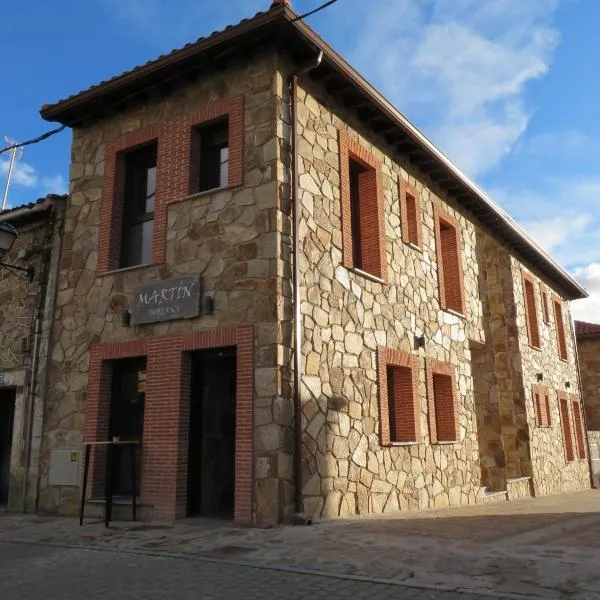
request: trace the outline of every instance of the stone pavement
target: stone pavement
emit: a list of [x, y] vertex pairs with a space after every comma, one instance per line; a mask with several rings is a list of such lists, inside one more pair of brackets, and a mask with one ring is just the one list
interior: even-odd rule
[[119, 552], [119, 556], [159, 556], [165, 559], [193, 559], [204, 568], [212, 560], [222, 568], [268, 567], [262, 571], [273, 574], [273, 568], [292, 575], [320, 573], [356, 583], [364, 578], [407, 591], [431, 588], [500, 596], [517, 596], [531, 598], [600, 598], [600, 491], [592, 491], [511, 502], [382, 517], [326, 521], [309, 526], [266, 529], [241, 529], [222, 523], [199, 520], [186, 520], [173, 524], [118, 523], [107, 530], [97, 521], [90, 521], [80, 528], [76, 520], [5, 514], [0, 517], [0, 541], [29, 545]]

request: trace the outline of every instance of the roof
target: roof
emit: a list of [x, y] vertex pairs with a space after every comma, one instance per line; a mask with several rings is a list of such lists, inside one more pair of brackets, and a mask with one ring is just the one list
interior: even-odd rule
[[100, 117], [145, 99], [150, 89], [172, 86], [179, 81], [188, 81], [204, 69], [214, 67], [234, 53], [240, 53], [255, 45], [269, 41], [279, 43], [298, 65], [322, 51], [324, 56], [320, 67], [311, 73], [311, 77], [321, 83], [327, 91], [357, 113], [359, 118], [399, 153], [407, 155], [411, 163], [416, 166], [530, 264], [555, 283], [569, 300], [588, 297], [584, 288], [528, 235], [525, 230], [445, 156], [380, 93], [318, 35], [289, 8], [280, 5], [208, 36], [99, 84], [50, 105], [44, 105], [40, 112], [44, 119], [75, 127], [83, 125], [86, 120]]
[[31, 220], [42, 217], [53, 208], [56, 201], [61, 201], [67, 199], [66, 195], [62, 196], [60, 195], [50, 194], [45, 197], [40, 198], [33, 202], [21, 205], [0, 211], [0, 222], [13, 222], [18, 221]]
[[577, 338], [586, 338], [600, 336], [600, 324], [597, 324], [579, 321], [575, 321], [575, 329]]

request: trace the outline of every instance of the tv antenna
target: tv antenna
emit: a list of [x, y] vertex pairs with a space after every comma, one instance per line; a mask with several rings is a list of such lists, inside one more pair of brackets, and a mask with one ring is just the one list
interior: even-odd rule
[[[10, 152], [10, 157], [4, 193], [1, 208], [2, 211], [5, 210], [7, 202], [8, 194], [12, 176], [15, 162], [21, 159], [23, 154], [22, 148], [13, 147]], [[15, 140], [6, 136], [5, 137], [5, 141], [8, 146], [13, 146], [19, 143]]]

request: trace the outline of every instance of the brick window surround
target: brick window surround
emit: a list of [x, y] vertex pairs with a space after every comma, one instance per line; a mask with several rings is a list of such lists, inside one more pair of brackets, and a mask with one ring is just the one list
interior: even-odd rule
[[438, 203], [434, 201], [434, 213], [437, 261], [438, 265], [438, 282], [441, 308], [445, 311], [449, 309], [463, 315], [465, 314], [464, 289], [462, 237], [457, 220], [451, 215], [442, 209]]
[[563, 440], [566, 462], [573, 461], [575, 457], [574, 450], [574, 439], [570, 407], [570, 403], [568, 395], [563, 393], [559, 393], [558, 396], [560, 410], [562, 434], [563, 434]]
[[535, 292], [536, 288], [535, 281], [530, 275], [523, 271], [522, 274], [522, 279], [524, 299], [525, 313], [529, 344], [532, 348], [540, 349], [540, 335], [536, 296]]
[[153, 142], [158, 145], [152, 257], [152, 264], [163, 264], [165, 259], [166, 245], [167, 208], [171, 204], [182, 200], [195, 191], [193, 186], [198, 184], [194, 169], [198, 159], [194, 154], [193, 131], [197, 126], [228, 117], [229, 127], [229, 146], [228, 187], [243, 186], [244, 116], [244, 100], [241, 95], [227, 100], [219, 100], [203, 108], [127, 134], [106, 143], [103, 187], [100, 214], [98, 261], [98, 275], [120, 269], [125, 173], [125, 152]]
[[[141, 480], [141, 502], [153, 506], [153, 518], [175, 519], [187, 516], [187, 463], [189, 419], [190, 368], [189, 353], [197, 350], [236, 346], [237, 352], [234, 511], [235, 524], [252, 525], [253, 448], [254, 327], [250, 324], [234, 327], [176, 335], [94, 345], [91, 350], [87, 401], [85, 405], [85, 441], [106, 441], [108, 434], [111, 381], [110, 360], [145, 356], [147, 360], [144, 421], [144, 446]], [[103, 463], [91, 459], [92, 489], [103, 476]]]
[[448, 442], [459, 442], [459, 408], [457, 395], [456, 374], [456, 368], [451, 364], [431, 359], [426, 359], [426, 377], [428, 404], [428, 415], [430, 438], [431, 443]]
[[536, 420], [536, 425], [541, 428], [548, 428], [552, 426], [552, 415], [550, 401], [550, 392], [549, 387], [537, 385], [532, 385], [532, 394]]
[[353, 253], [353, 233], [352, 216], [350, 161], [355, 161], [367, 169], [363, 180], [359, 185], [359, 194], [361, 207], [359, 228], [362, 262], [360, 270], [387, 281], [387, 256], [384, 215], [384, 199], [382, 183], [381, 162], [343, 130], [338, 130], [339, 148], [343, 257], [343, 264], [350, 269], [356, 269]]
[[550, 322], [549, 296], [547, 291], [540, 283], [540, 287], [542, 306], [542, 311], [543, 319], [544, 323], [549, 324]]
[[587, 456], [586, 451], [586, 444], [585, 427], [580, 398], [576, 395], [571, 395], [571, 399], [573, 411], [574, 429], [577, 448], [577, 455], [580, 460], [585, 460]]
[[403, 178], [399, 178], [398, 184], [401, 218], [401, 225], [402, 239], [405, 243], [414, 245], [420, 248], [422, 247], [422, 218], [420, 197], [416, 188], [410, 184]]
[[[388, 446], [397, 443], [418, 443], [422, 441], [420, 417], [420, 401], [418, 393], [418, 384], [420, 359], [416, 356], [390, 348], [378, 347], [377, 352], [378, 394], [380, 425], [380, 441], [382, 446]], [[388, 382], [388, 376], [392, 384], [391, 391]]]
[[556, 329], [557, 341], [559, 356], [561, 360], [567, 360], [568, 356], [566, 340], [562, 301], [558, 297], [554, 297], [553, 302], [554, 318]]

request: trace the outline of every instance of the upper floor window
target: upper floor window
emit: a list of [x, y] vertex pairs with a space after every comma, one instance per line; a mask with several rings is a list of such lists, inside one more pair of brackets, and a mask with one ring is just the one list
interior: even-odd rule
[[384, 232], [383, 203], [379, 172], [380, 166], [376, 158], [359, 144], [348, 138], [345, 132], [339, 131], [343, 242], [344, 248], [344, 264], [350, 268], [355, 268], [385, 280], [387, 262]]
[[556, 326], [559, 355], [562, 360], [567, 360], [568, 357], [566, 339], [564, 322], [563, 317], [562, 303], [558, 300], [553, 300], [554, 312], [554, 318]]
[[449, 309], [461, 314], [464, 314], [464, 297], [462, 263], [462, 254], [460, 246], [460, 234], [456, 221], [448, 215], [436, 214], [436, 240], [438, 264], [438, 279], [441, 305], [442, 309]]
[[534, 283], [529, 277], [525, 276], [523, 278], [524, 289], [525, 311], [529, 342], [532, 347], [539, 349], [540, 347], [540, 335], [536, 300]]
[[152, 262], [152, 250], [156, 186], [157, 142], [126, 152], [124, 158], [123, 220], [120, 267], [126, 267], [148, 264]]
[[545, 288], [541, 288], [542, 310], [543, 319], [544, 323], [549, 324], [550, 320], [549, 302], [548, 297], [548, 293]]
[[399, 184], [399, 193], [401, 216], [401, 224], [402, 238], [404, 242], [420, 248], [422, 244], [422, 229], [421, 210], [419, 197], [416, 188], [401, 178]]
[[193, 134], [193, 141], [194, 147], [192, 152], [193, 164], [191, 168], [195, 170], [198, 183], [197, 189], [191, 191], [205, 191], [228, 186], [229, 182], [229, 123], [227, 118], [217, 122], [195, 128]]
[[456, 369], [450, 364], [428, 359], [427, 364], [427, 376], [428, 414], [431, 443], [448, 442], [455, 442], [459, 440], [459, 425], [458, 418], [459, 412], [456, 379]]

